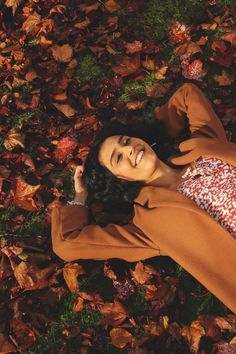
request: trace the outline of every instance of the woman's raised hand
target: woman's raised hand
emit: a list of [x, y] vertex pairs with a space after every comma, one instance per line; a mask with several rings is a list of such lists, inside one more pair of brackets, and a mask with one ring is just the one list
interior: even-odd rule
[[85, 202], [87, 198], [87, 190], [83, 183], [82, 179], [82, 175], [84, 168], [84, 167], [80, 165], [76, 167], [74, 175], [74, 180], [75, 196], [74, 200], [82, 203], [86, 203]]

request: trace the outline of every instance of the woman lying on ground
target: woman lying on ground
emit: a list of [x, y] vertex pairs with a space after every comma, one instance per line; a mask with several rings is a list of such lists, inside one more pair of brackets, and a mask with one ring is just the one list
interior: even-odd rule
[[[190, 131], [190, 138], [180, 144], [181, 156], [169, 158], [166, 162], [159, 159], [158, 152], [162, 150], [158, 143], [150, 145], [145, 141], [128, 133], [125, 128], [113, 131], [105, 129], [99, 133], [88, 155], [84, 168], [77, 167], [74, 178], [76, 194], [73, 204], [53, 209], [52, 218], [52, 239], [53, 249], [58, 256], [67, 261], [82, 259], [104, 260], [110, 258], [118, 258], [128, 261], [137, 261], [160, 255], [169, 256], [182, 266], [232, 310], [236, 313], [236, 243], [234, 237], [236, 233], [236, 144], [227, 142], [223, 128], [207, 99], [197, 87], [191, 84], [185, 84], [174, 94], [166, 104], [156, 110], [157, 119], [163, 122], [172, 137], [177, 137], [182, 133], [187, 117]], [[97, 225], [88, 225], [88, 211], [85, 204], [95, 200], [100, 201], [107, 205], [133, 205], [134, 219], [125, 225], [108, 224], [105, 228]], [[157, 145], [157, 153], [152, 149]]]

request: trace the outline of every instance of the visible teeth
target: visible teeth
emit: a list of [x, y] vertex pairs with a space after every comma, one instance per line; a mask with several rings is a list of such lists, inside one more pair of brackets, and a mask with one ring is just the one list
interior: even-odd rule
[[136, 164], [137, 166], [140, 161], [144, 151], [142, 151], [144, 150], [140, 151], [136, 159]]

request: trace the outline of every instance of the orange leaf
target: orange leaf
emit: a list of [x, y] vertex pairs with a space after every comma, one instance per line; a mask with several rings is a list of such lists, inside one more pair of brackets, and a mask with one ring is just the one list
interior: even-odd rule
[[221, 41], [213, 41], [211, 45], [211, 47], [214, 51], [218, 50], [223, 53], [224, 52], [225, 52], [227, 48], [224, 42], [225, 41], [219, 40]]
[[223, 70], [221, 74], [217, 75], [216, 73], [214, 76], [214, 80], [218, 82], [219, 86], [227, 86], [232, 84], [234, 80], [234, 79], [233, 75], [229, 74], [226, 70]]
[[24, 23], [23, 22], [22, 28], [27, 34], [31, 33], [32, 34], [36, 34], [39, 29], [39, 25], [41, 21], [41, 17], [38, 13], [34, 12], [34, 13], [29, 15], [29, 16]]
[[170, 83], [160, 83], [156, 81], [153, 85], [147, 85], [146, 88], [146, 93], [148, 97], [157, 98], [161, 98], [165, 96], [165, 95], [172, 86], [174, 84]]
[[104, 275], [113, 280], [117, 280], [117, 276], [116, 275], [113, 271], [110, 266], [106, 261], [104, 264]]
[[63, 271], [63, 275], [66, 283], [69, 289], [72, 293], [78, 293], [79, 289], [79, 285], [77, 277], [79, 276], [77, 275], [81, 275], [85, 274], [84, 270], [83, 269], [79, 264], [75, 263], [68, 263], [64, 266]]
[[142, 49], [142, 42], [135, 40], [135, 41], [131, 43], [127, 43], [125, 44], [126, 50], [126, 52], [130, 54], [140, 52]]
[[96, 10], [101, 6], [101, 3], [97, 2], [94, 3], [90, 5], [83, 4], [82, 3], [79, 7], [82, 11], [86, 13], [86, 14]]
[[106, 0], [106, 1], [104, 5], [107, 10], [112, 13], [120, 9], [120, 5], [114, 0]]
[[17, 178], [16, 181], [15, 193], [14, 198], [14, 203], [19, 207], [26, 210], [32, 211], [36, 211], [38, 208], [33, 199], [34, 194], [37, 192], [40, 187], [40, 185], [31, 185], [26, 182], [21, 178]]
[[148, 101], [147, 99], [143, 101], [138, 101], [130, 102], [126, 103], [126, 108], [129, 110], [134, 110], [141, 109], [145, 107]]
[[70, 118], [74, 116], [76, 112], [77, 111], [68, 104], [64, 104], [53, 102], [53, 105], [61, 112], [67, 117]]
[[157, 299], [157, 287], [155, 285], [151, 284], [149, 285], [144, 285], [146, 293], [145, 297], [147, 301], [148, 300], [152, 300]]
[[127, 330], [120, 328], [113, 328], [110, 332], [111, 339], [114, 346], [120, 349], [124, 348], [128, 343], [133, 343], [135, 340], [132, 334], [127, 331]]
[[113, 66], [112, 69], [114, 72], [119, 74], [124, 77], [130, 75], [134, 73], [139, 69], [140, 65], [140, 54], [138, 53], [132, 56], [125, 56], [120, 64], [121, 65]]
[[206, 44], [208, 40], [208, 36], [201, 36], [200, 38], [196, 43], [196, 44], [201, 45], [205, 45]]
[[78, 297], [73, 307], [73, 311], [77, 312], [81, 312], [83, 308], [84, 303], [84, 299], [80, 297]]
[[53, 56], [56, 61], [63, 62], [65, 63], [70, 61], [73, 53], [73, 51], [72, 47], [68, 44], [65, 44], [61, 46], [57, 45], [53, 45], [51, 49], [52, 53]]
[[13, 334], [14, 339], [18, 349], [21, 353], [25, 351], [29, 348], [32, 347], [36, 340], [36, 335], [34, 331], [22, 321], [16, 318], [13, 318], [10, 323], [11, 331]]
[[57, 147], [54, 153], [55, 159], [59, 162], [61, 163], [71, 158], [74, 152], [78, 145], [74, 140], [69, 137], [64, 137], [58, 142], [57, 143]]
[[168, 67], [169, 66], [162, 66], [162, 67], [158, 69], [155, 73], [155, 77], [156, 79], [161, 80], [165, 79], [165, 75], [167, 71]]
[[230, 42], [232, 45], [236, 46], [236, 30], [231, 30], [233, 31], [230, 31], [222, 36], [221, 38], [226, 41]]

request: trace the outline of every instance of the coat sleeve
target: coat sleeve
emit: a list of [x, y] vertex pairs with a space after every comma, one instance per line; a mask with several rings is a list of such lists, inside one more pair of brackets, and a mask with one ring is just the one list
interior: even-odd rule
[[236, 167], [236, 144], [234, 143], [213, 138], [209, 139], [203, 138], [193, 138], [183, 142], [179, 145], [180, 151], [186, 154], [176, 157], [172, 157], [170, 160], [173, 164], [178, 165], [184, 165], [196, 160], [197, 159], [202, 156], [207, 158], [211, 158], [213, 157], [221, 160], [235, 167]]
[[192, 137], [207, 137], [211, 138], [213, 137], [226, 140], [224, 129], [219, 119], [208, 100], [201, 90], [196, 85], [189, 83], [183, 85], [174, 93], [166, 104], [160, 107], [156, 107], [154, 113], [156, 119], [162, 121], [165, 125], [168, 132], [172, 137], [178, 137], [185, 127], [187, 118], [189, 128]]
[[88, 221], [87, 208], [76, 205], [68, 205], [57, 207], [52, 210], [51, 227], [52, 244], [53, 250], [59, 257], [66, 261], [71, 261], [79, 259], [90, 259], [103, 260], [111, 258], [119, 258], [128, 261], [135, 261], [165, 254], [161, 252], [160, 248], [153, 242], [139, 229], [132, 223], [122, 226], [114, 224], [110, 224], [105, 227], [101, 227], [97, 225], [88, 225]]
[[173, 203], [172, 207], [150, 208], [146, 208], [139, 205], [135, 205], [135, 212], [134, 223], [155, 243], [167, 252], [169, 256], [182, 266], [217, 297], [229, 308], [236, 313], [236, 240], [213, 219], [199, 208]]

